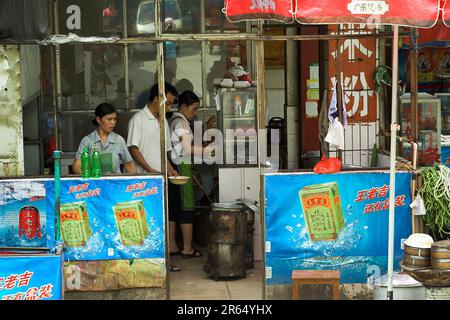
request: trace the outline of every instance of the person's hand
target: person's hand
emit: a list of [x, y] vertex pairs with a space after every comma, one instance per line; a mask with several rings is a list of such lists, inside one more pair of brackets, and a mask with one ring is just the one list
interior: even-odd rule
[[168, 176], [171, 177], [176, 177], [178, 176], [178, 172], [174, 169], [172, 167], [168, 167]]

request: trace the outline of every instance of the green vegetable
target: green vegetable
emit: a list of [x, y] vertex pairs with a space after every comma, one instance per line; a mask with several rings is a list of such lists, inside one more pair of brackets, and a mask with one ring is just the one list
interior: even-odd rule
[[418, 191], [424, 201], [426, 213], [424, 220], [428, 228], [433, 234], [435, 240], [447, 238], [450, 234], [450, 169], [443, 165], [438, 164], [434, 167], [422, 169], [421, 173], [423, 177], [423, 186]]

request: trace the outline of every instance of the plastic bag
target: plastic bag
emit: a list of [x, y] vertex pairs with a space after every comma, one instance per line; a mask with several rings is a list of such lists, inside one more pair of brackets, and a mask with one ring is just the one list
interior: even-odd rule
[[332, 124], [331, 123], [328, 129], [328, 132], [325, 138], [325, 141], [329, 143], [331, 147], [342, 150], [346, 147], [345, 146], [344, 129], [340, 121], [336, 118]]
[[339, 158], [326, 158], [324, 155], [321, 160], [314, 167], [314, 173], [322, 174], [327, 173], [335, 173], [340, 171], [341, 169], [341, 162]]

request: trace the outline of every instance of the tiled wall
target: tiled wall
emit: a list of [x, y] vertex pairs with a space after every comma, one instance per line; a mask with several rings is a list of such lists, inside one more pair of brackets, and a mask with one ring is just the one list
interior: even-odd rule
[[274, 117], [279, 117], [284, 118], [285, 93], [285, 89], [284, 70], [266, 70], [265, 74], [266, 84], [266, 125], [270, 119]]

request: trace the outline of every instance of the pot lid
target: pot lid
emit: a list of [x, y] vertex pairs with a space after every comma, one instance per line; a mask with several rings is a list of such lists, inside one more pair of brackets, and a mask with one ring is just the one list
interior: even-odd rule
[[[421, 286], [422, 284], [414, 279], [412, 277], [405, 273], [393, 273], [393, 287], [410, 287]], [[388, 277], [387, 273], [386, 274], [375, 279], [374, 285], [378, 286], [387, 287]]]
[[450, 251], [450, 240], [442, 240], [444, 241], [439, 241], [432, 244], [432, 248], [445, 249], [449, 249]]
[[432, 237], [430, 235], [421, 233], [414, 233], [413, 235], [412, 233], [404, 243], [409, 246], [412, 247], [418, 248], [422, 248], [426, 249], [427, 248], [431, 248], [432, 243], [434, 242]]
[[242, 209], [242, 205], [236, 202], [226, 202], [228, 203], [223, 202], [221, 203], [214, 203], [213, 210], [214, 208], [221, 209]]

